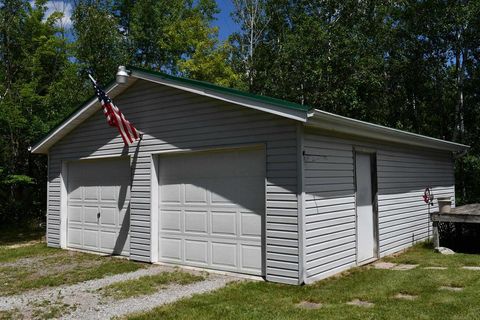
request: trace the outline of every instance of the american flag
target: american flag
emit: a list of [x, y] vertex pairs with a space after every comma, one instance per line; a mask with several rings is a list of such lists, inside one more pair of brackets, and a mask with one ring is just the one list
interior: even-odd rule
[[101, 104], [109, 125], [117, 128], [125, 144], [128, 145], [139, 139], [139, 133], [135, 127], [127, 120], [125, 118], [121, 111], [116, 107], [112, 101], [108, 96], [97, 84], [94, 78], [89, 74], [90, 80], [92, 81], [95, 91], [96, 96]]

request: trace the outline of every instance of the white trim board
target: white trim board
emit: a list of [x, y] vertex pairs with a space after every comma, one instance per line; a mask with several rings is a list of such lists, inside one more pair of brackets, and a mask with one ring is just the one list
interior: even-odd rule
[[68, 182], [68, 161], [61, 161], [61, 166], [60, 183], [61, 183], [60, 198], [60, 247], [64, 249], [67, 248], [67, 226], [68, 220], [67, 222], [68, 216], [68, 188], [67, 190]]

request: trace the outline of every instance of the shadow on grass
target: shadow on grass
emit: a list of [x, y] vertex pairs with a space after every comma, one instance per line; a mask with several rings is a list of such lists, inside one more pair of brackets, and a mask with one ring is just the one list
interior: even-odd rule
[[44, 240], [45, 236], [45, 228], [37, 226], [16, 226], [12, 225], [10, 226], [4, 226], [0, 227], [0, 246], [19, 244], [28, 242], [33, 241], [39, 241]]

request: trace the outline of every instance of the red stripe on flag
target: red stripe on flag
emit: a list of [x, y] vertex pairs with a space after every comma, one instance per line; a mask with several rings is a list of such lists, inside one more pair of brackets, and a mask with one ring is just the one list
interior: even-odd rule
[[118, 130], [125, 144], [129, 145], [135, 141], [139, 138], [138, 132], [134, 126], [130, 124], [129, 120], [126, 120], [124, 116], [116, 106], [110, 103], [108, 103], [102, 107], [104, 107], [104, 112], [110, 125], [117, 127]]
[[129, 144], [133, 142], [133, 139], [130, 134], [128, 127], [129, 127], [129, 123], [127, 123], [123, 116], [119, 110], [115, 105], [111, 104], [112, 110], [113, 108], [114, 116], [115, 116], [117, 121], [120, 125], [123, 132], [123, 134], [125, 137], [129, 142]]

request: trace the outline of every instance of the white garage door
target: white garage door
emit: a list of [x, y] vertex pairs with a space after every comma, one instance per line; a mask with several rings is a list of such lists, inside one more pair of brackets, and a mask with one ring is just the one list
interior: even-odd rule
[[67, 189], [68, 193], [67, 243], [68, 247], [112, 254], [121, 254], [128, 255], [129, 249], [129, 223], [130, 183], [130, 170], [129, 159], [121, 158], [104, 160], [85, 160], [68, 163]]
[[262, 240], [263, 220], [265, 209], [265, 158], [263, 149], [242, 150], [161, 156], [159, 160], [159, 224], [159, 261], [258, 275], [262, 275]]

